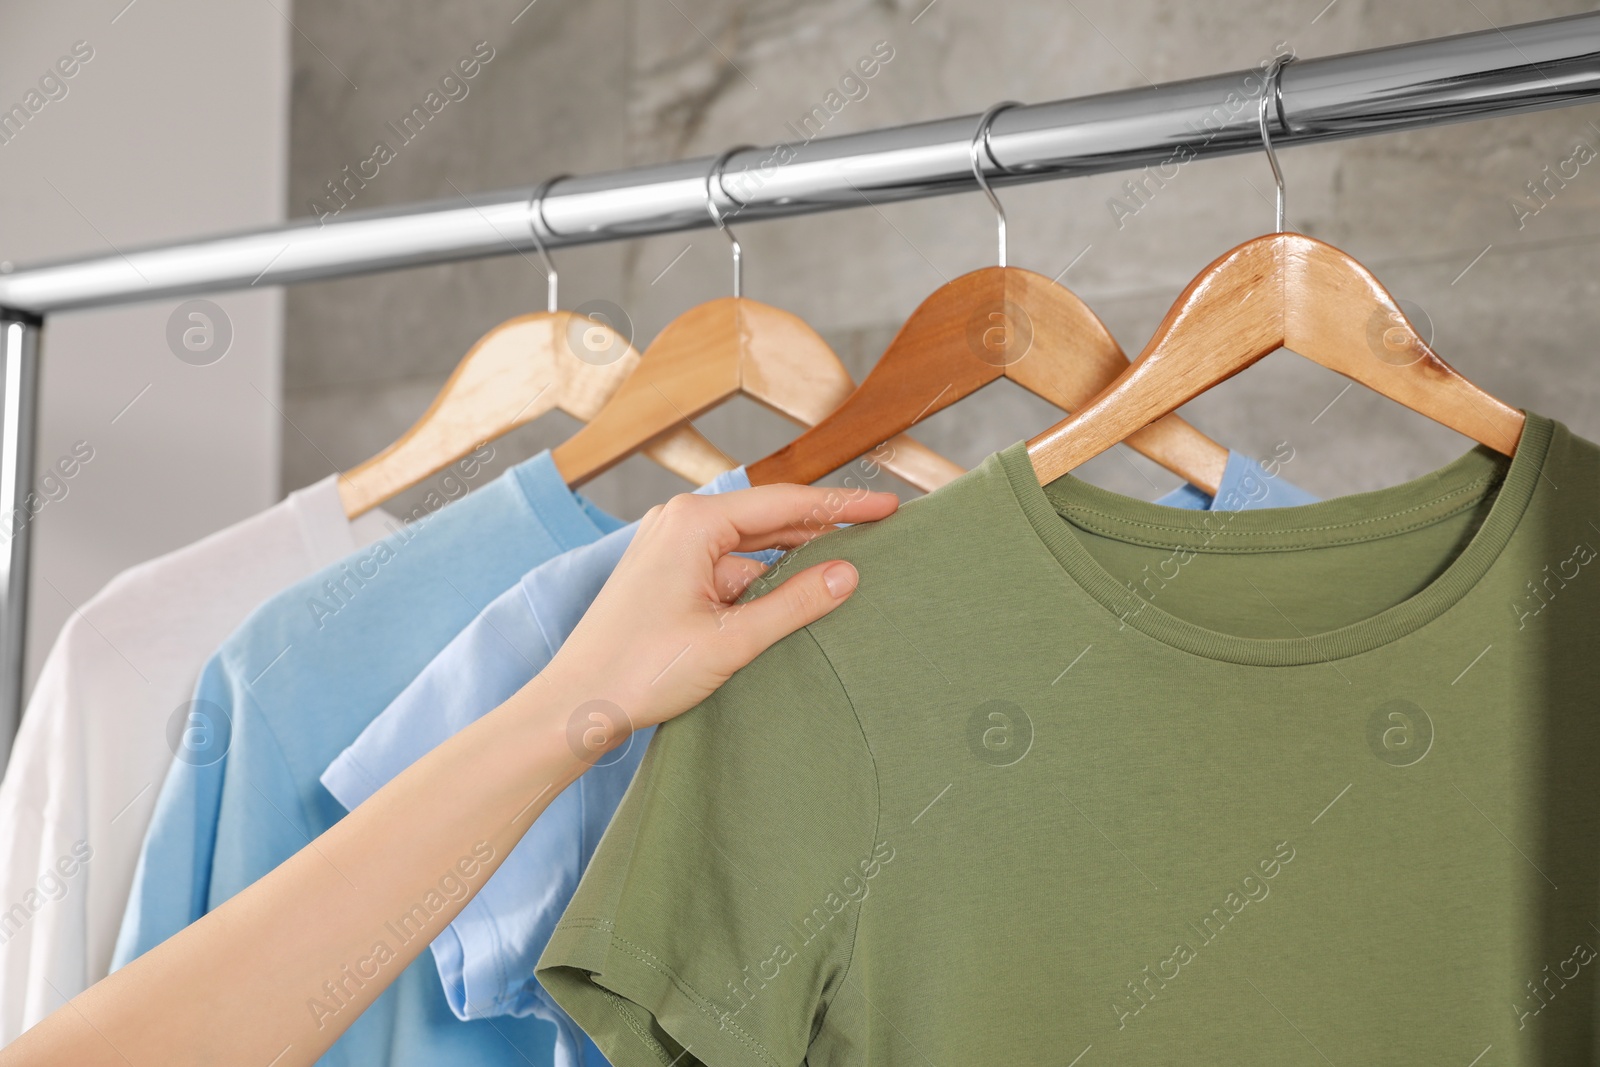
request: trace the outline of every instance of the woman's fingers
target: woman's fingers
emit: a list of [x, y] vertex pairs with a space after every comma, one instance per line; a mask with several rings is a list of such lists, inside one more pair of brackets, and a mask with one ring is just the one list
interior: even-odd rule
[[696, 527], [706, 530], [715, 557], [734, 551], [751, 551], [775, 547], [794, 547], [833, 529], [837, 524], [876, 521], [893, 513], [900, 503], [894, 494], [786, 484], [778, 484], [711, 497], [690, 495], [678, 496], [663, 506], [655, 521]]
[[832, 530], [839, 524], [877, 521], [893, 513], [899, 506], [898, 497], [893, 493], [781, 484], [759, 487], [749, 495], [739, 494], [729, 497], [728, 519], [739, 533], [740, 540], [733, 550], [748, 551], [773, 547], [794, 547]]
[[785, 636], [824, 617], [845, 601], [856, 589], [860, 577], [854, 566], [845, 561], [835, 560], [814, 565], [791, 576], [766, 595], [741, 605], [730, 613], [726, 627], [728, 633], [741, 646], [745, 663]]

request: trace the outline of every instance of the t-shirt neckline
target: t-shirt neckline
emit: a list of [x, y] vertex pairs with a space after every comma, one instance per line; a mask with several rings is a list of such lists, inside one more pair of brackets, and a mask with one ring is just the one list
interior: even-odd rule
[[555, 464], [549, 450], [545, 450], [511, 467], [508, 471], [535, 519], [551, 536], [561, 551], [565, 552], [589, 543], [621, 527], [623, 523], [587, 503], [580, 494], [569, 488]]
[[289, 493], [284, 502], [294, 517], [314, 570], [334, 563], [382, 538], [394, 520], [381, 508], [374, 508], [353, 519], [347, 516], [338, 489], [338, 474], [331, 474], [318, 481]]
[[[1205, 658], [1246, 665], [1285, 666], [1312, 664], [1351, 657], [1396, 641], [1445, 613], [1480, 581], [1518, 528], [1538, 483], [1558, 425], [1528, 412], [1521, 440], [1509, 459], [1480, 446], [1431, 474], [1397, 486], [1289, 508], [1231, 512], [1197, 512], [1145, 502], [1100, 489], [1070, 475], [1041, 487], [1021, 441], [998, 454], [998, 463], [1027, 521], [1070, 579], [1124, 623], [1165, 644]], [[1391, 536], [1450, 517], [1476, 504], [1499, 488], [1476, 533], [1443, 572], [1414, 596], [1375, 615], [1329, 632], [1292, 638], [1253, 638], [1216, 631], [1175, 616], [1134, 592], [1100, 565], [1068, 525], [1068, 520], [1100, 534], [1154, 547], [1236, 553], [1303, 550]]]

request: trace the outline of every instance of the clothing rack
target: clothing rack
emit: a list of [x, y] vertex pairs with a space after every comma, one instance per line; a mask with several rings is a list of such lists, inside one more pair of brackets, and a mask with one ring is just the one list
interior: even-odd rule
[[[555, 180], [533, 212], [533, 187], [470, 195], [34, 266], [0, 265], [0, 322], [3, 392], [0, 396], [0, 514], [12, 515], [31, 490], [41, 329], [50, 313], [234, 289], [313, 281], [532, 250], [537, 235], [551, 248], [707, 227], [705, 183], [710, 157]], [[1600, 12], [1295, 62], [1283, 69], [1272, 143], [1279, 148], [1557, 107], [1600, 98]], [[1262, 67], [1160, 85], [1005, 109], [992, 120], [985, 169], [995, 186], [1151, 167], [1259, 150], [1258, 103], [1264, 82]], [[739, 150], [728, 157], [720, 179], [726, 218], [746, 222], [976, 190], [969, 155], [977, 114], [843, 136]], [[30, 527], [23, 522], [0, 555], [0, 759], [8, 748], [21, 712]]]

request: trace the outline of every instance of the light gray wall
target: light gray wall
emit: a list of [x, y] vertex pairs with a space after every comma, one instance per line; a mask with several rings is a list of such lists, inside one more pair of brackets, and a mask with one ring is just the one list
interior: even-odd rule
[[[344, 165], [370, 156], [373, 142], [480, 39], [496, 54], [462, 101], [450, 103], [356, 198], [365, 207], [532, 182], [547, 175], [639, 164], [777, 140], [881, 40], [894, 58], [827, 126], [828, 135], [981, 110], [997, 100], [1041, 101], [1247, 67], [1269, 57], [1280, 40], [1309, 57], [1593, 9], [1577, 0], [1420, 0], [1414, 3], [1151, 0], [909, 0], [544, 0], [526, 7], [469, 0], [445, 5], [364, 0], [306, 10], [294, 51], [290, 214], [300, 215]], [[1600, 160], [1587, 166], [1534, 217], [1519, 221], [1509, 202], [1582, 141], [1600, 148], [1600, 105], [1284, 152], [1292, 226], [1345, 247], [1431, 320], [1440, 353], [1493, 393], [1600, 438], [1600, 365], [1592, 356], [1600, 259]], [[396, 437], [420, 412], [475, 337], [503, 318], [542, 306], [542, 277], [529, 258], [509, 258], [297, 289], [288, 296], [285, 405], [298, 431], [284, 438], [284, 481], [293, 487], [363, 459]], [[1189, 278], [1225, 249], [1272, 226], [1271, 173], [1259, 156], [1190, 164], [1120, 227], [1110, 206], [1127, 174], [1006, 190], [1014, 264], [1064, 278], [1136, 353]], [[978, 194], [743, 227], [747, 294], [799, 313], [831, 340], [859, 377], [916, 304], [945, 279], [993, 261], [992, 215]], [[1326, 496], [1393, 484], [1443, 464], [1465, 448], [1463, 439], [1309, 364], [1283, 353], [1191, 404], [1185, 413], [1217, 440], [1263, 456], [1284, 440], [1297, 451], [1286, 476]], [[641, 343], [692, 303], [727, 292], [726, 244], [711, 231], [561, 252], [564, 304], [607, 298], [628, 310]], [[1050, 408], [1003, 382], [929, 420], [917, 435], [965, 465], [1056, 420]], [[700, 419], [702, 429], [738, 459], [755, 459], [793, 434], [775, 417], [742, 403]], [[637, 458], [594, 484], [599, 502], [633, 516], [678, 485]], [[1150, 498], [1174, 479], [1121, 449], [1091, 465], [1092, 481]], [[502, 457], [519, 458], [570, 433], [572, 423], [551, 417], [499, 445]]]
[[[198, 0], [60, 0], [7, 6], [0, 31], [0, 109], [20, 103], [80, 40], [93, 55], [69, 78], [46, 85], [51, 95], [19, 132], [0, 144], [0, 258], [18, 263], [76, 255], [106, 255], [138, 244], [273, 223], [284, 218], [289, 70], [287, 3], [219, 4]], [[41, 491], [49, 501], [34, 520], [35, 566], [30, 590], [29, 679], [33, 678], [61, 623], [111, 577], [130, 566], [195, 540], [271, 504], [279, 490], [281, 293], [267, 291], [215, 297], [232, 326], [232, 348], [209, 367], [179, 361], [167, 343], [167, 322], [178, 301], [53, 317], [46, 327], [37, 466], [42, 473], [85, 441], [94, 457], [70, 478]]]

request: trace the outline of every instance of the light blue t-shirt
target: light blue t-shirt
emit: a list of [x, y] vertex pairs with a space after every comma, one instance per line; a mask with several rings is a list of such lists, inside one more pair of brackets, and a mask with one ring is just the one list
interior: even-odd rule
[[[347, 808], [354, 808], [418, 759], [509, 698], [549, 663], [607, 580], [637, 531], [636, 522], [536, 567], [484, 609], [324, 771], [321, 782]], [[534, 1015], [561, 1019], [565, 1036], [587, 1064], [604, 1064], [604, 1059], [533, 978], [533, 967], [631, 779], [654, 729], [636, 731], [623, 749], [610, 753], [551, 803], [491, 879], [431, 947], [449, 1005], [460, 1019]], [[743, 467], [723, 474], [695, 492], [711, 495], [750, 487]], [[781, 553], [770, 551], [750, 554], [768, 563]]]
[[[205, 664], [186, 723], [189, 737], [163, 784], [144, 843], [113, 961], [119, 967], [166, 939], [269, 872], [343, 817], [346, 811], [319, 783], [321, 772], [487, 604], [540, 562], [591, 542], [622, 525], [567, 488], [546, 452], [449, 505], [286, 590], [257, 608]], [[340, 1067], [432, 1067], [447, 1063], [541, 1067], [572, 1062], [558, 1057], [558, 1025], [548, 1017], [463, 1023], [449, 1011], [433, 966], [420, 957], [351, 1026], [318, 1063]], [[306, 1010], [317, 1019], [337, 1018], [347, 1008], [336, 992], [307, 991]], [[391, 950], [414, 937], [433, 937], [444, 924], [416, 922], [415, 908], [397, 929]], [[333, 981], [360, 981], [335, 973]]]
[[1215, 501], [1201, 489], [1186, 483], [1157, 500], [1157, 504], [1194, 510], [1236, 511], [1298, 506], [1318, 502], [1316, 496], [1290, 483], [1274, 471], [1269, 471], [1255, 460], [1230, 450]]
[[[604, 584], [634, 535], [631, 525], [592, 544], [542, 564], [486, 608], [326, 770], [321, 781], [345, 805], [352, 809], [429, 751], [512, 696], [548, 664]], [[651, 730], [643, 730], [555, 800], [480, 892], [432, 947], [450, 1007], [463, 1019], [499, 1015], [555, 1014], [560, 1011], [534, 978], [534, 968], [639, 763]], [[1253, 460], [1230, 453], [1217, 499], [1238, 510], [1313, 502], [1315, 498], [1269, 473]], [[1212, 503], [1205, 493], [1185, 486], [1158, 502], [1198, 510]], [[742, 467], [719, 477], [699, 492], [716, 493], [749, 487]], [[604, 1063], [574, 1025], [567, 1024], [588, 1063]]]

